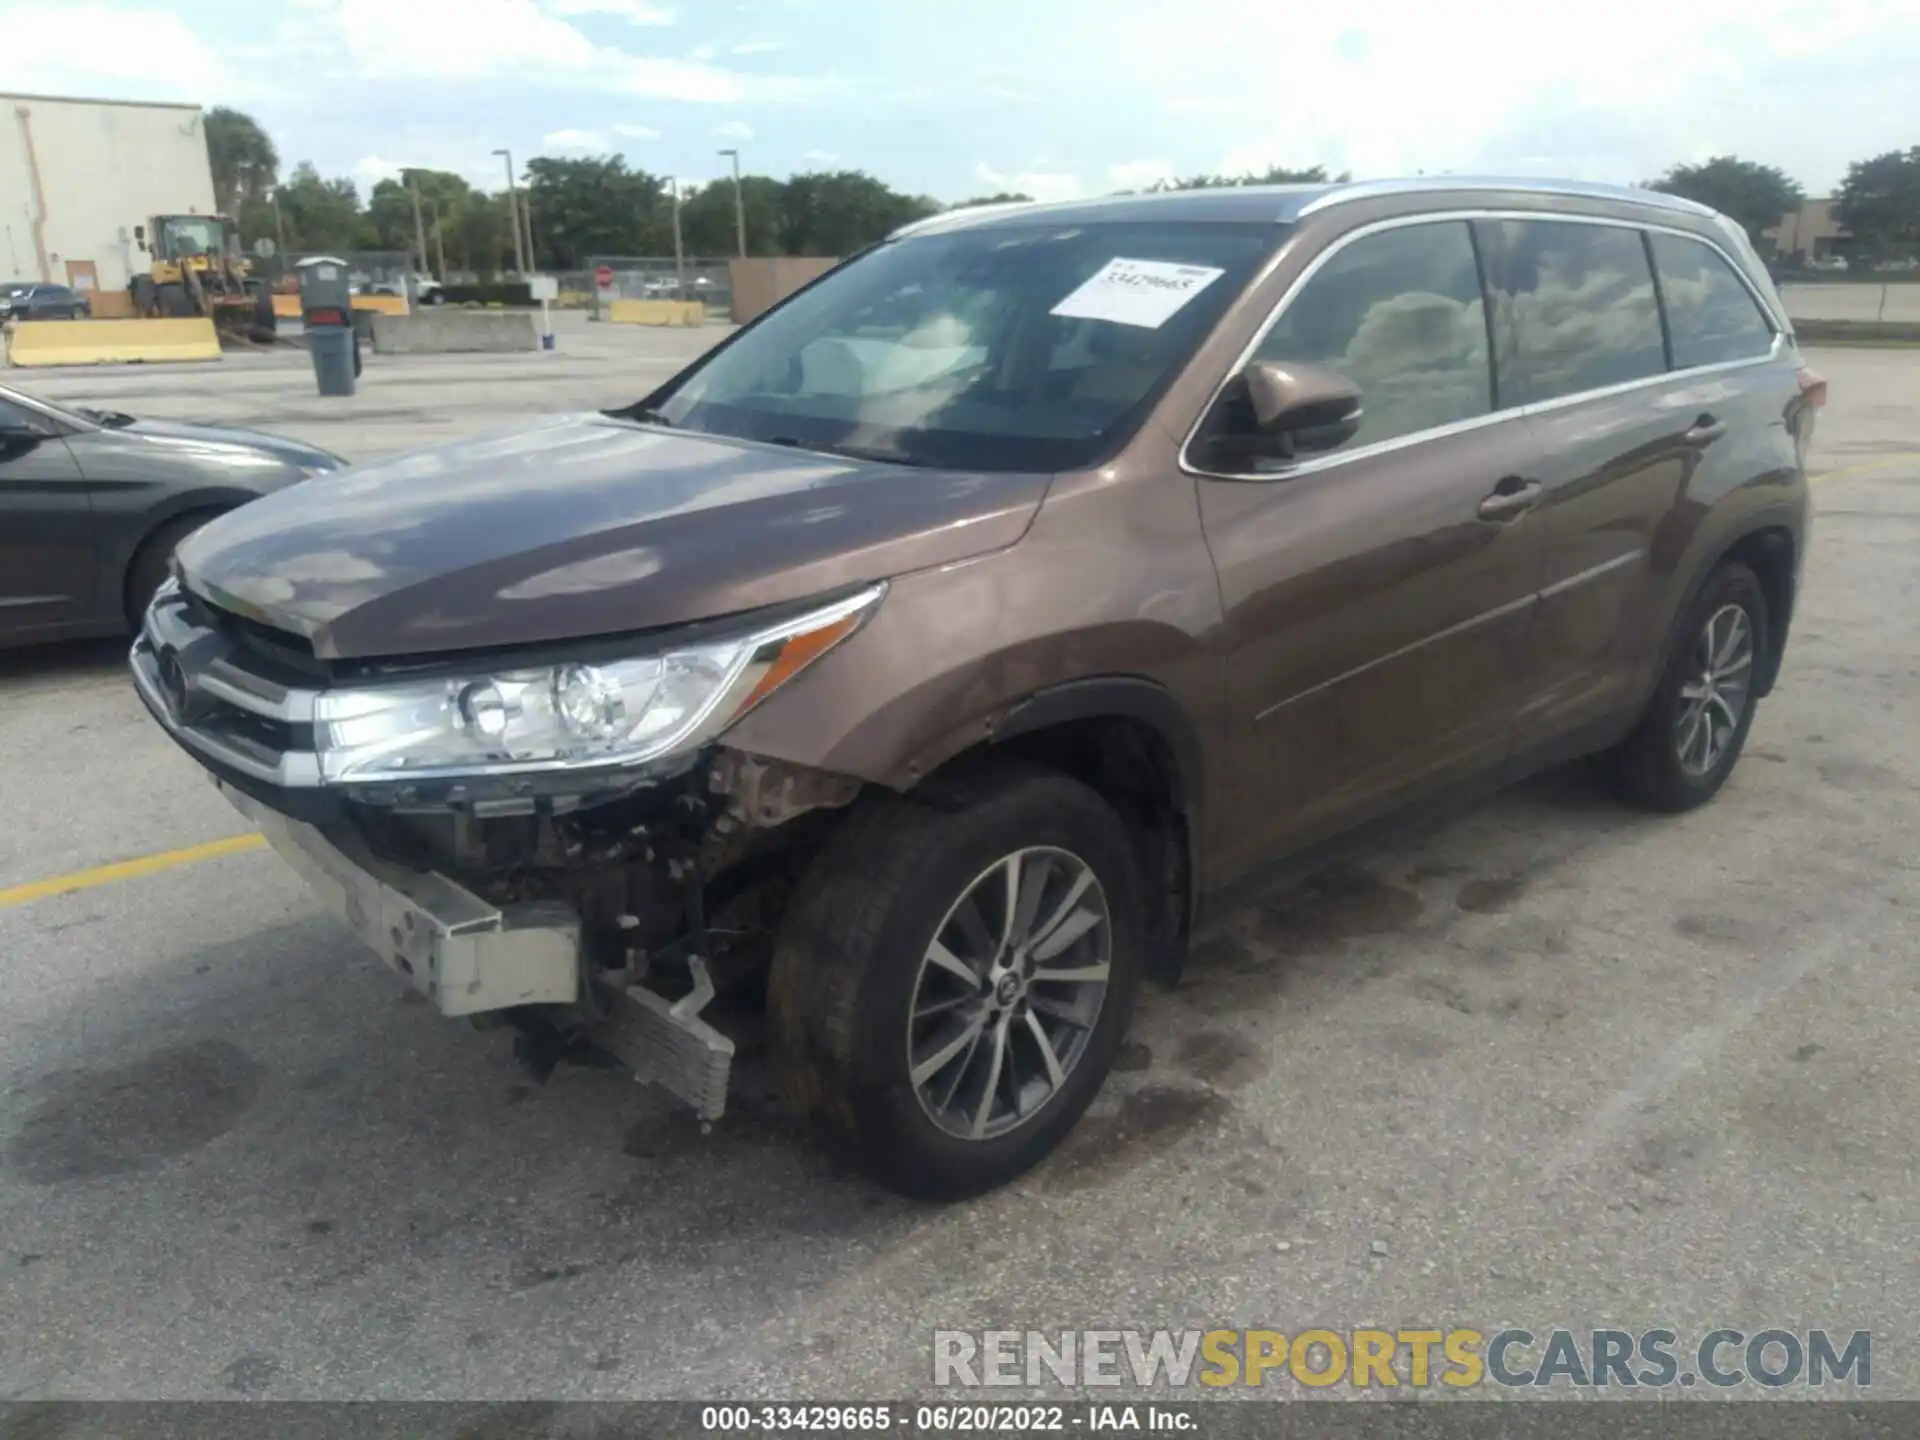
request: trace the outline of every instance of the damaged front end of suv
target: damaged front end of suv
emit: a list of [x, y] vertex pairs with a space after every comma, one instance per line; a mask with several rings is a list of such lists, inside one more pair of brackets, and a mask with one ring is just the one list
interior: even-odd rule
[[[776, 923], [821, 823], [857, 796], [860, 780], [728, 749], [714, 738], [861, 627], [885, 585], [671, 632], [526, 652], [348, 663], [319, 661], [308, 646], [169, 581], [151, 607], [131, 655], [135, 686], [157, 720], [214, 775], [223, 793], [381, 960], [446, 1015], [516, 1029], [516, 1054], [542, 1077], [566, 1054], [608, 1054], [714, 1120], [724, 1112], [738, 1023], [750, 1026]], [[710, 1023], [733, 1005], [735, 1024]]]

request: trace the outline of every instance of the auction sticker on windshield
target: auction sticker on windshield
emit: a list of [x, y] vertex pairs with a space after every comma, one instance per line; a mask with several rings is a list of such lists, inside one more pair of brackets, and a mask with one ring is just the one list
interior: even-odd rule
[[1220, 268], [1117, 257], [1055, 305], [1050, 313], [1056, 316], [1099, 320], [1146, 328], [1159, 328], [1200, 292], [1224, 273]]

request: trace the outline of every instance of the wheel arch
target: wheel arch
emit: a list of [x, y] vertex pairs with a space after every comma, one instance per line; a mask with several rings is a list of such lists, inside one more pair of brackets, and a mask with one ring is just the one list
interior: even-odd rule
[[1772, 689], [1780, 671], [1794, 606], [1803, 539], [1793, 516], [1785, 510], [1769, 510], [1752, 515], [1737, 529], [1700, 546], [1670, 619], [1652, 683], [1665, 673], [1676, 645], [1682, 643], [1681, 626], [1710, 578], [1721, 565], [1732, 560], [1749, 566], [1759, 579], [1768, 610], [1766, 644], [1760, 673], [1756, 677], [1755, 699], [1764, 698]]
[[228, 494], [213, 492], [181, 497], [175, 502], [148, 512], [138, 529], [130, 532], [115, 569], [114, 593], [119, 612], [132, 622], [131, 590], [138, 567], [152, 545], [187, 521], [195, 521], [195, 529], [256, 497], [250, 494]]
[[1154, 936], [1148, 967], [1149, 977], [1167, 984], [1177, 979], [1198, 914], [1200, 808], [1205, 789], [1203, 750], [1195, 723], [1166, 687], [1144, 677], [1116, 675], [1067, 680], [1038, 690], [1009, 707], [993, 725], [986, 740], [955, 757], [942, 770], [993, 757], [1021, 757], [1071, 775], [1090, 785], [1127, 817], [1139, 841], [1142, 875], [1154, 904]]

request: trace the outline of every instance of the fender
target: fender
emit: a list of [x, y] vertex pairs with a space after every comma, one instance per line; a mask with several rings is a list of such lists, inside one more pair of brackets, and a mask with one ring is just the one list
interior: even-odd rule
[[1652, 683], [1656, 687], [1669, 666], [1675, 646], [1682, 642], [1681, 628], [1714, 569], [1731, 550], [1764, 531], [1782, 529], [1792, 537], [1795, 550], [1795, 564], [1788, 578], [1789, 602], [1786, 614], [1768, 614], [1768, 652], [1753, 694], [1759, 700], [1771, 692], [1781, 666], [1797, 594], [1797, 584], [1807, 538], [1804, 515], [1786, 506], [1772, 506], [1743, 517], [1736, 531], [1720, 536], [1710, 545], [1702, 545], [1688, 563], [1691, 570], [1659, 652]]
[[1163, 936], [1148, 961], [1148, 975], [1164, 984], [1173, 984], [1184, 964], [1188, 941], [1200, 919], [1201, 812], [1205, 779], [1199, 734], [1192, 720], [1164, 686], [1140, 677], [1108, 676], [1067, 681], [1039, 690], [1009, 709], [993, 727], [989, 741], [996, 744], [1045, 728], [1072, 721], [1120, 718], [1141, 722], [1166, 742], [1174, 762], [1172, 806], [1185, 820], [1187, 879], [1184, 912], [1171, 917], [1175, 933]]

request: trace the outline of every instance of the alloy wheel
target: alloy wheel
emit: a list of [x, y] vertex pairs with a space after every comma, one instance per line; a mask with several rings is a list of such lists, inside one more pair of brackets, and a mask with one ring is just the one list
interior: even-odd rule
[[1034, 846], [1005, 855], [973, 880], [942, 919], [918, 969], [910, 1005], [906, 1053], [911, 1081], [924, 1111], [944, 1132], [968, 1140], [994, 1140], [1030, 1122], [1059, 1094], [1087, 1050], [1104, 1002], [1111, 968], [1112, 918], [1105, 893], [1088, 863], [1063, 849]]
[[1745, 714], [1750, 697], [1755, 646], [1752, 622], [1744, 606], [1729, 603], [1718, 608], [1707, 621], [1693, 649], [1693, 663], [1677, 694], [1681, 704], [1673, 735], [1676, 756], [1683, 772], [1698, 779], [1710, 773], [1726, 754]]

